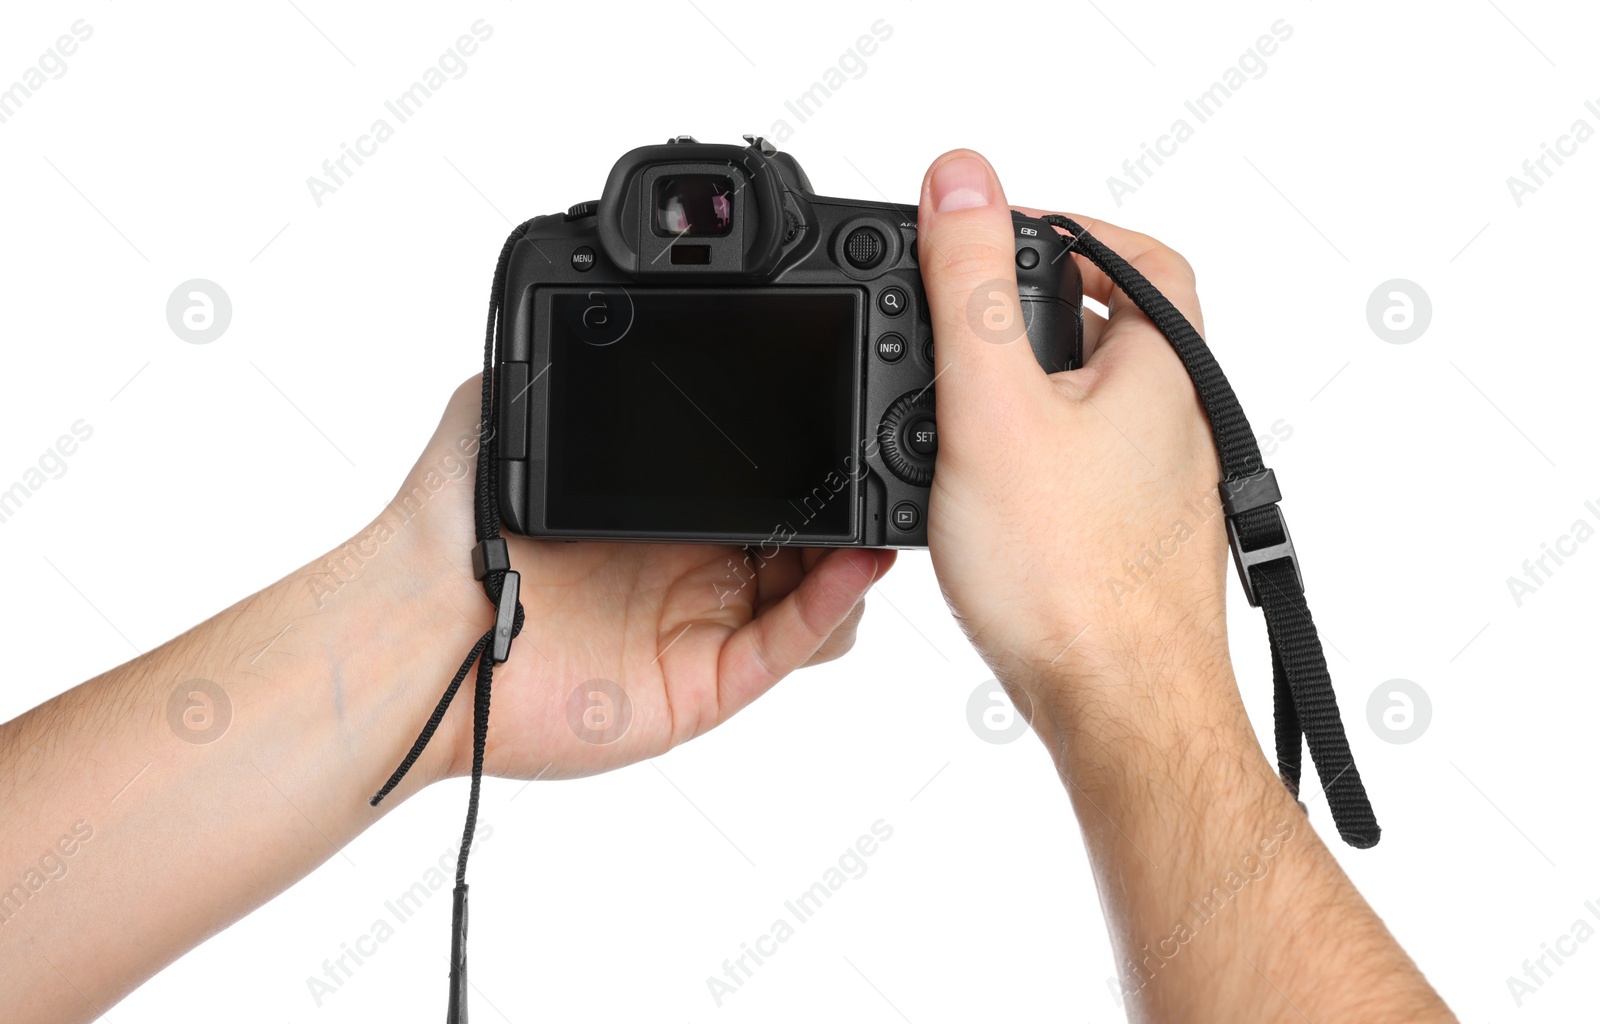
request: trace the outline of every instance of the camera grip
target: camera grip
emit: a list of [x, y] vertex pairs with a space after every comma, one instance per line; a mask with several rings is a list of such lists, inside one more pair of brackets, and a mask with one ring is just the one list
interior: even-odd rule
[[1060, 298], [1022, 295], [1021, 299], [1023, 319], [1030, 345], [1038, 362], [1048, 374], [1076, 368], [1081, 365], [1081, 307], [1075, 306]]
[[1017, 283], [1024, 325], [1035, 358], [1048, 374], [1076, 368], [1082, 365], [1082, 279], [1076, 263], [1059, 249], [1061, 238], [1052, 226], [1041, 220], [1012, 211], [1016, 248]]

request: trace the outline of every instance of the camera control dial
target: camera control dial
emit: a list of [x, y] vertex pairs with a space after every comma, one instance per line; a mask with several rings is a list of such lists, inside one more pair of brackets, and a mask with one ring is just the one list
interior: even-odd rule
[[885, 463], [894, 475], [905, 482], [919, 487], [928, 485], [932, 478], [937, 445], [934, 393], [930, 387], [901, 396], [889, 407], [880, 424], [878, 434], [881, 453]]

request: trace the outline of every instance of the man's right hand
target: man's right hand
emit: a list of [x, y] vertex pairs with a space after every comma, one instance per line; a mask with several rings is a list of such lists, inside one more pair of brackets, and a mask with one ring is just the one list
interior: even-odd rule
[[[991, 167], [974, 153], [959, 150], [936, 160], [925, 181], [919, 215], [920, 256], [935, 333], [940, 447], [929, 512], [931, 555], [947, 600], [978, 648], [1051, 751], [1081, 824], [1113, 941], [1119, 985], [1131, 1020], [1157, 1023], [1200, 1020], [1416, 1022], [1454, 1019], [1330, 855], [1264, 756], [1243, 708], [1228, 658], [1224, 617], [1226, 549], [1212, 436], [1184, 367], [1158, 330], [1100, 272], [1077, 257], [1086, 295], [1107, 304], [1108, 318], [1086, 314], [1084, 367], [1047, 376], [1020, 331], [1010, 210]], [[1141, 272], [1199, 328], [1193, 273], [1182, 257], [1148, 237], [1076, 217]]]
[[[1218, 464], [1208, 426], [1183, 365], [1152, 323], [1099, 270], [1075, 254], [1087, 296], [1108, 305], [1109, 317], [1085, 313], [1085, 363], [1081, 369], [1048, 375], [1038, 366], [1020, 326], [1010, 208], [992, 168], [980, 155], [962, 150], [940, 156], [926, 175], [919, 214], [920, 257], [934, 326], [940, 449], [929, 515], [932, 558], [947, 599], [980, 651], [1005, 682], [1054, 703], [1062, 686], [1086, 689], [1113, 674], [1115, 665], [1185, 645], [1198, 657], [1225, 660], [1224, 588], [1227, 545], [1217, 499]], [[1199, 328], [1201, 320], [1192, 271], [1184, 258], [1153, 239], [1085, 218], [1077, 218], [1140, 270]]]

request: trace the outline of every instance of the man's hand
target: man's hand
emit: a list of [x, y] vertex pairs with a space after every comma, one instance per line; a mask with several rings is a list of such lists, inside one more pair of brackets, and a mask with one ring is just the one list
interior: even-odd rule
[[[1153, 325], [1096, 268], [1075, 255], [1087, 295], [1108, 305], [1108, 318], [1086, 313], [1085, 366], [1047, 376], [1019, 331], [1010, 207], [990, 166], [975, 153], [959, 150], [937, 159], [925, 179], [918, 218], [920, 255], [935, 335], [940, 448], [929, 515], [931, 557], [949, 603], [978, 648], [1051, 751], [1080, 818], [1117, 954], [1121, 992], [1133, 1021], [1433, 1021], [1453, 1018], [1338, 867], [1261, 753], [1232, 676], [1225, 632], [1225, 543], [1213, 441], [1182, 363]], [[1192, 270], [1183, 258], [1154, 240], [1081, 216], [1073, 217], [1133, 264], [1199, 328], [1201, 323]]]
[[[1226, 660], [1223, 617], [1226, 548], [1217, 501], [1218, 466], [1211, 437], [1188, 376], [1160, 332], [1098, 269], [1079, 259], [1086, 296], [1108, 305], [1109, 318], [1085, 311], [1084, 367], [1047, 376], [1019, 331], [1011, 210], [987, 162], [962, 150], [936, 161], [925, 181], [918, 239], [935, 332], [940, 448], [929, 517], [931, 554], [950, 604], [983, 654], [1019, 682], [1074, 679], [1086, 687], [1119, 661], [1146, 656], [1179, 637], [1204, 648], [1206, 658]], [[1192, 271], [1182, 257], [1153, 239], [1085, 218], [1077, 218], [1143, 272], [1199, 329], [1201, 322]], [[1070, 259], [1055, 244], [1046, 244], [1044, 259]]]
[[[852, 646], [867, 589], [893, 565], [896, 552], [859, 549], [789, 549], [684, 544], [552, 543], [508, 535], [512, 567], [519, 572], [527, 625], [512, 645], [513, 657], [496, 671], [486, 759], [487, 773], [522, 778], [564, 778], [596, 773], [658, 755], [719, 724], [797, 668], [837, 658]], [[481, 634], [492, 612], [469, 567], [473, 537], [470, 474], [448, 485], [454, 493], [413, 503], [419, 512], [408, 517], [407, 496], [425, 494], [442, 467], [469, 467], [462, 450], [476, 451], [481, 383], [475, 377], [457, 389], [427, 450], [373, 530], [386, 525], [397, 538], [393, 562], [411, 585], [434, 595], [440, 617], [456, 621], [445, 648], [459, 660]], [[469, 684], [458, 694], [435, 742], [448, 742], [453, 755], [439, 767], [452, 775], [470, 771], [473, 692]], [[418, 727], [427, 716], [427, 704], [413, 709]]]

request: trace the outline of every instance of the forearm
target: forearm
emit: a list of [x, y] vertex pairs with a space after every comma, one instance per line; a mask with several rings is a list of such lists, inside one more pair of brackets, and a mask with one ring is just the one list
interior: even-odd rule
[[309, 873], [406, 795], [448, 771], [449, 744], [438, 742], [396, 795], [376, 810], [365, 799], [398, 761], [477, 628], [458, 609], [421, 598], [392, 572], [397, 552], [383, 550], [354, 578], [342, 583], [323, 558], [153, 651], [67, 692], [0, 728], [0, 986], [21, 1021], [91, 1020], [164, 965]]
[[1117, 954], [1117, 976], [1131, 1020], [1157, 1022], [1247, 1019], [1255, 1021], [1358, 1020], [1376, 1022], [1454, 1019], [1336, 862], [1263, 756], [1243, 709], [1225, 654], [1214, 642], [1170, 644], [1163, 653], [1121, 659], [1070, 685], [1054, 685], [1036, 724], [1050, 746], [1081, 823]]
[[[0, 727], [0, 951], [0, 989], [18, 1022], [90, 1020], [178, 955], [278, 893], [330, 857], [386, 810], [432, 780], [470, 770], [475, 687], [464, 683], [419, 762], [378, 810], [366, 803], [406, 753], [448, 680], [493, 620], [494, 610], [472, 573], [474, 459], [478, 451], [480, 378], [458, 387], [430, 444], [381, 518], [344, 546], [171, 642]], [[486, 773], [525, 779], [578, 777], [655, 756], [725, 720], [793, 670], [841, 655], [851, 644], [867, 590], [894, 562], [893, 552], [786, 550], [762, 559], [729, 593], [728, 573], [746, 554], [736, 545], [545, 544], [513, 535], [507, 539], [529, 628], [494, 675], [495, 715], [487, 740]], [[187, 694], [209, 689], [226, 695], [227, 717], [198, 701], [188, 724], [183, 719]], [[20, 879], [24, 888], [7, 904], [8, 886]]]

